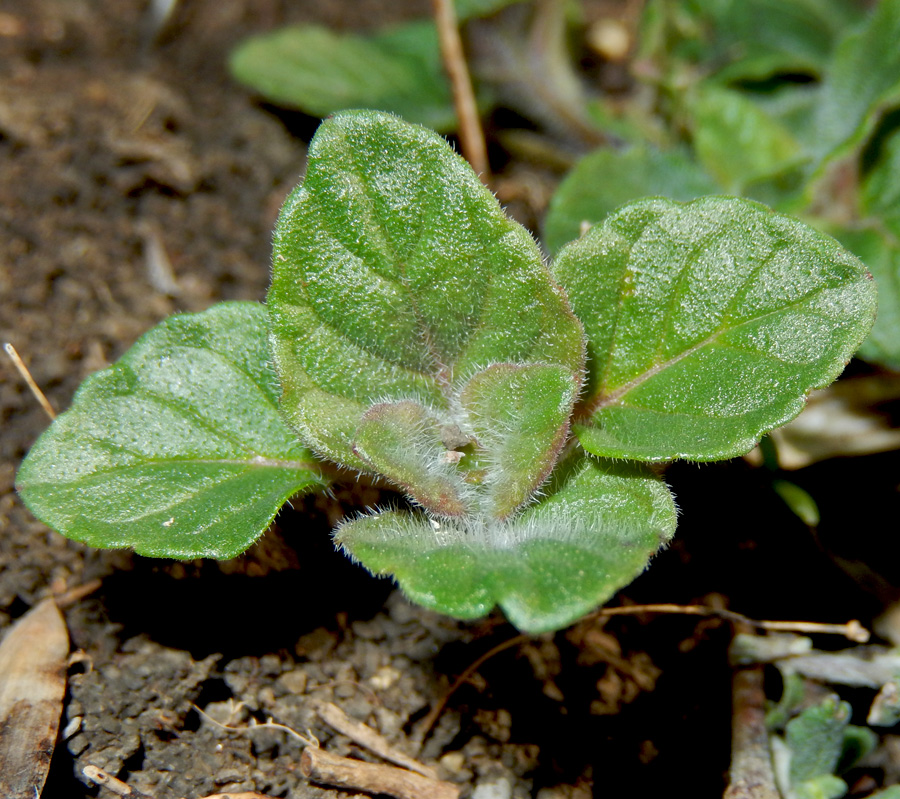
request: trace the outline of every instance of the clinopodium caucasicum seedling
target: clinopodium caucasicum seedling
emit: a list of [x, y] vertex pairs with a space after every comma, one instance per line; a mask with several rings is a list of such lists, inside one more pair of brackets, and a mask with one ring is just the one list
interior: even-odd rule
[[85, 380], [69, 409], [40, 437], [17, 474], [21, 497], [38, 518], [71, 538], [101, 547], [130, 547], [143, 554], [176, 558], [233, 557], [259, 537], [290, 496], [326, 486], [322, 461], [385, 479], [408, 498], [411, 509], [385, 508], [341, 523], [333, 536], [337, 545], [376, 574], [392, 574], [411, 600], [462, 619], [480, 617], [498, 603], [516, 626], [532, 633], [564, 627], [630, 582], [675, 532], [676, 506], [657, 465], [677, 458], [708, 462], [746, 453], [763, 434], [796, 416], [808, 392], [835, 379], [872, 326], [876, 290], [863, 264], [832, 239], [754, 202], [713, 196], [682, 204], [655, 197], [622, 206], [547, 263], [528, 231], [509, 218], [467, 165], [438, 134], [382, 113], [348, 111], [323, 122], [311, 144], [307, 176], [286, 200], [275, 231], [272, 282], [265, 305], [239, 301], [169, 318], [142, 338], [117, 363]]

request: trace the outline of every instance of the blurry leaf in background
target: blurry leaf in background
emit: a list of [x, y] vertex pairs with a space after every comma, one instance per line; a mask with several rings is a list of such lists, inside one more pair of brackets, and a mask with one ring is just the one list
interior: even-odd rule
[[775, 480], [772, 487], [796, 516], [808, 526], [813, 527], [817, 526], [821, 519], [817, 504], [810, 494], [795, 483], [784, 480]]
[[713, 19], [717, 33], [735, 59], [715, 76], [720, 81], [759, 81], [781, 74], [807, 74], [819, 77], [836, 43], [863, 15], [862, 4], [848, 0], [730, 0], [719, 5]]
[[549, 252], [555, 255], [565, 244], [580, 236], [583, 223], [594, 224], [602, 221], [614, 210], [625, 203], [648, 196], [664, 196], [677, 200], [689, 200], [718, 191], [717, 186], [694, 161], [678, 151], [662, 152], [651, 147], [635, 146], [623, 151], [607, 148], [597, 149], [580, 160], [564, 179], [551, 199], [544, 226], [543, 241]]
[[491, 15], [504, 8], [522, 1], [523, 0], [455, 0], [454, 4], [457, 20], [461, 22], [476, 17], [483, 17]]
[[883, 365], [900, 372], [900, 241], [888, 230], [864, 229], [860, 230], [833, 231], [840, 241], [866, 264], [875, 279], [878, 292], [878, 311], [873, 329], [858, 351], [858, 356], [865, 360]]
[[795, 75], [820, 76], [837, 40], [864, 15], [860, 4], [850, 0], [797, 0], [788, 3], [777, 0], [650, 0], [642, 15], [640, 57], [675, 69], [677, 64], [701, 66], [703, 72], [722, 84], [768, 80], [779, 75]]
[[590, 92], [584, 77], [577, 68], [577, 57], [570, 48], [569, 35], [568, 3], [559, 1], [527, 3], [467, 28], [469, 66], [481, 84], [489, 88], [498, 104], [538, 123], [558, 139], [582, 145], [597, 146], [606, 140], [606, 133], [597, 126], [588, 111]]
[[[385, 28], [371, 33], [339, 33], [327, 28], [313, 25], [288, 27], [250, 37], [233, 50], [230, 57], [230, 69], [235, 79], [258, 92], [268, 101], [323, 118], [341, 110], [364, 108], [392, 112], [411, 122], [422, 124], [439, 132], [451, 132], [457, 124], [449, 85], [444, 70], [436, 27], [429, 18]], [[460, 22], [494, 13], [521, 0], [456, 0], [456, 15]]]
[[862, 215], [880, 218], [896, 238], [900, 240], [900, 130], [895, 130], [882, 144], [877, 160], [865, 177], [861, 187], [860, 202]]
[[350, 108], [369, 108], [387, 111], [442, 132], [452, 130], [456, 122], [449, 85], [443, 71], [436, 29], [429, 20], [402, 25], [370, 35], [341, 33], [317, 26], [289, 27], [251, 37], [239, 45], [231, 54], [230, 67], [235, 79], [259, 92], [269, 101], [319, 117]]
[[817, 160], [824, 164], [840, 157], [869, 134], [877, 122], [880, 111], [900, 101], [900, 0], [881, 0], [873, 8], [865, 22], [858, 28], [850, 31], [838, 45], [827, 67], [813, 123], [817, 135], [812, 149]]
[[[841, 701], [837, 696], [830, 696], [817, 705], [807, 708], [785, 726], [784, 748], [776, 749], [776, 773], [783, 778], [787, 775], [787, 783], [780, 786], [784, 795], [795, 796], [799, 799], [817, 797], [840, 797], [846, 792], [847, 786], [833, 775], [841, 755], [845, 730], [850, 720], [852, 709], [849, 703]], [[779, 753], [787, 759], [787, 769], [779, 768]], [[813, 785], [805, 784], [815, 781]]]
[[747, 183], [782, 172], [800, 157], [800, 145], [786, 129], [740, 92], [710, 86], [699, 88], [691, 104], [693, 113], [694, 141], [698, 159], [708, 173], [717, 179], [725, 194], [744, 194]]

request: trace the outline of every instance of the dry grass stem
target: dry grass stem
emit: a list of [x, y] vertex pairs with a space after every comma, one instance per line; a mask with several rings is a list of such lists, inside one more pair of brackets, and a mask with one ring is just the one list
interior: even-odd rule
[[636, 615], [646, 613], [657, 613], [691, 615], [715, 616], [735, 624], [744, 624], [757, 629], [762, 629], [770, 631], [833, 634], [841, 635], [856, 643], [867, 643], [871, 634], [856, 619], [843, 624], [830, 624], [802, 621], [782, 621], [754, 620], [733, 611], [698, 605], [648, 604], [599, 609], [594, 615], [598, 617], [607, 617], [619, 615]]
[[399, 799], [458, 799], [461, 790], [455, 785], [445, 781], [437, 780], [394, 766], [375, 764], [334, 755], [320, 748], [311, 746], [304, 749], [300, 765], [301, 771], [310, 781], [335, 787], [385, 795]]
[[7, 342], [3, 345], [6, 352], [28, 387], [51, 421], [56, 418], [56, 413], [46, 396], [38, 386], [27, 367], [12, 344]]
[[432, 0], [435, 20], [439, 36], [441, 52], [445, 69], [451, 84], [455, 107], [459, 122], [460, 145], [464, 156], [484, 183], [488, 183], [490, 175], [485, 139], [479, 116], [477, 105], [458, 27], [453, 0]]
[[97, 784], [105, 787], [113, 793], [128, 799], [153, 799], [155, 798], [130, 787], [124, 782], [115, 777], [99, 767], [88, 765], [83, 768], [82, 772], [88, 779]]
[[317, 712], [321, 719], [337, 731], [345, 735], [359, 745], [388, 761], [432, 779], [439, 779], [436, 771], [393, 747], [383, 736], [367, 725], [350, 717], [336, 705], [332, 703], [323, 702], [316, 707]]
[[763, 687], [763, 666], [752, 666], [737, 669], [733, 678], [732, 697], [732, 759], [729, 774], [729, 784], [723, 799], [779, 799], [780, 795], [776, 786], [765, 722], [765, 695]]

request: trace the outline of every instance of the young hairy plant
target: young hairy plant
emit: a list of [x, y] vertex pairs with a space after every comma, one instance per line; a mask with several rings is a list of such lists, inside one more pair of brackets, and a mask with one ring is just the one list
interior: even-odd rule
[[316, 460], [382, 478], [406, 495], [413, 509], [383, 508], [341, 523], [335, 543], [376, 574], [392, 574], [413, 601], [460, 618], [476, 618], [499, 604], [517, 627], [534, 633], [565, 626], [631, 581], [675, 532], [676, 506], [655, 464], [678, 458], [714, 460], [746, 452], [767, 431], [798, 414], [807, 392], [834, 379], [868, 332], [875, 311], [874, 285], [862, 264], [828, 237], [754, 202], [715, 196], [684, 204], [656, 198], [626, 205], [563, 250], [550, 268], [527, 231], [506, 216], [466, 163], [437, 134], [380, 112], [347, 112], [324, 122], [310, 146], [307, 176], [286, 201], [275, 232], [272, 282], [266, 306], [231, 302], [200, 314], [172, 317], [142, 339], [120, 362], [86, 381], [70, 408], [40, 439], [18, 473], [20, 493], [34, 513], [68, 536], [99, 546], [131, 546], [141, 553], [184, 557], [236, 555], [261, 534], [287, 496], [326, 485]]

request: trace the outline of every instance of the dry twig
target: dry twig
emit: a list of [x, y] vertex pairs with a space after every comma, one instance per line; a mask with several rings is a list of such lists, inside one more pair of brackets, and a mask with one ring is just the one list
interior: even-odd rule
[[[307, 746], [318, 746], [318, 741], [313, 737], [307, 738], [298, 733], [290, 727], [270, 720], [266, 722], [262, 723], [252, 719], [250, 724], [245, 726], [232, 726], [229, 724], [224, 724], [213, 718], [202, 709], [195, 704], [191, 703], [191, 705], [197, 712], [200, 716], [215, 726], [230, 732], [235, 732], [239, 734], [247, 734], [264, 729], [270, 729], [285, 732]], [[238, 705], [242, 706], [243, 702]]]
[[301, 772], [311, 781], [340, 788], [359, 790], [374, 794], [383, 794], [399, 799], [458, 799], [460, 790], [456, 785], [448, 782], [429, 778], [413, 772], [393, 766], [365, 762], [335, 755], [317, 747], [309, 746], [304, 749], [300, 764]]
[[784, 621], [754, 620], [733, 611], [699, 605], [649, 604], [599, 609], [594, 615], [598, 617], [607, 617], [619, 615], [634, 615], [646, 613], [657, 613], [691, 615], [715, 616], [735, 624], [747, 625], [753, 628], [771, 631], [830, 634], [842, 635], [855, 643], [866, 643], [871, 635], [856, 619], [843, 624], [829, 624], [801, 621]]
[[520, 634], [500, 643], [478, 658], [463, 671], [441, 698], [437, 702], [419, 724], [413, 739], [420, 743], [425, 739], [440, 716], [449, 700], [459, 687], [469, 680], [485, 662], [501, 652], [530, 640], [531, 636], [524, 634]]
[[[776, 785], [765, 720], [765, 701], [763, 665], [753, 665], [735, 669], [732, 686], [732, 754], [728, 786], [722, 799], [779, 799], [780, 795]], [[750, 632], [749, 625], [737, 623], [734, 627], [735, 634]]]
[[459, 122], [459, 133], [462, 152], [482, 181], [488, 183], [490, 176], [486, 145], [470, 76], [466, 62], [454, 7], [453, 0], [432, 0], [435, 20], [439, 36], [441, 52], [445, 69], [451, 84], [455, 107]]
[[83, 775], [96, 784], [104, 786], [112, 792], [127, 799], [154, 799], [154, 798], [135, 789], [130, 787], [124, 782], [100, 768], [92, 765], [88, 765], [83, 768]]
[[30, 390], [49, 418], [53, 421], [56, 417], [56, 413], [46, 396], [38, 386], [27, 367], [12, 344], [7, 342], [3, 345], [5, 351]]
[[[646, 613], [675, 614], [719, 617], [734, 624], [772, 631], [838, 634], [858, 643], [867, 643], [871, 634], [856, 620], [841, 624], [828, 624], [800, 621], [780, 621], [754, 620], [733, 611], [701, 605], [679, 605], [663, 603], [655, 604], [636, 605], [599, 609], [585, 618], [604, 618], [619, 615], [636, 615]], [[413, 739], [420, 743], [426, 738], [452, 696], [485, 662], [502, 651], [530, 640], [529, 635], [517, 635], [499, 644], [477, 659], [461, 674], [421, 721]]]
[[345, 735], [359, 745], [388, 761], [422, 775], [431, 779], [439, 779], [436, 771], [393, 747], [384, 737], [367, 725], [350, 717], [334, 703], [323, 702], [316, 706], [317, 712], [321, 719], [337, 731]]

